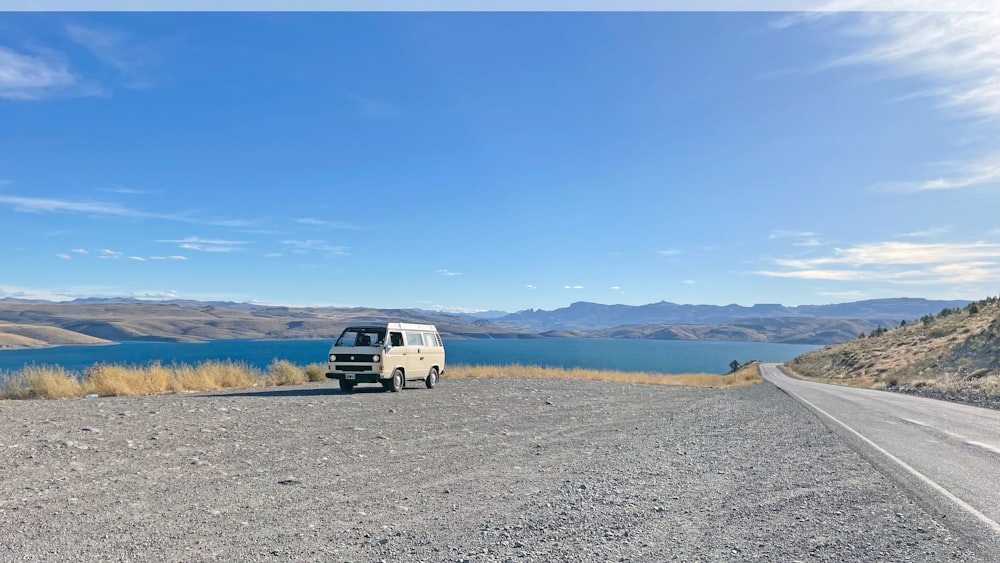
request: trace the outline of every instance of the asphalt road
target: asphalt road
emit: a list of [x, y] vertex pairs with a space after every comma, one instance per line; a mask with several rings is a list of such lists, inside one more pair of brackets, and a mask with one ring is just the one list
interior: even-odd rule
[[831, 428], [852, 443], [873, 463], [902, 482], [922, 499], [951, 518], [952, 523], [990, 552], [1000, 554], [1000, 411], [926, 398], [808, 381], [790, 377], [780, 370], [777, 364], [763, 364], [762, 376], [812, 410]]

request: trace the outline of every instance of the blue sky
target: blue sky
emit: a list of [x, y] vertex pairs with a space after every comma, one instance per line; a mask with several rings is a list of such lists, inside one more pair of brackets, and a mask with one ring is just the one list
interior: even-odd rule
[[604, 303], [815, 304], [884, 297], [979, 298], [999, 293], [1000, 261], [1000, 13], [720, 13], [268, 13], [0, 14], [0, 295], [63, 300], [86, 296], [216, 299], [282, 304], [436, 308], [450, 310], [554, 308], [582, 300]]

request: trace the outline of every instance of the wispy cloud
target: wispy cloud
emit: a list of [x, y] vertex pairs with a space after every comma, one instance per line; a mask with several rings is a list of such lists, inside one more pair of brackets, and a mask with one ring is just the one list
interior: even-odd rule
[[151, 256], [147, 259], [152, 260], [157, 260], [178, 261], [182, 261], [187, 260], [187, 257], [180, 255], [173, 255], [169, 256]]
[[153, 213], [133, 208], [114, 202], [67, 200], [63, 199], [28, 197], [12, 195], [10, 196], [0, 196], [0, 203], [8, 206], [18, 212], [33, 213], [79, 213], [97, 216], [108, 216], [132, 218], [162, 220], [206, 225], [232, 227], [236, 228], [253, 226], [256, 222], [247, 220], [231, 219], [207, 218], [201, 217], [191, 212], [186, 212], [170, 214]]
[[299, 224], [311, 226], [317, 226], [329, 228], [344, 229], [353, 229], [357, 228], [356, 226], [346, 222], [334, 221], [306, 217], [308, 218], [296, 218], [294, 221]]
[[528, 284], [524, 286], [526, 287], [525, 288], [534, 290], [535, 289], [538, 287], [532, 284]]
[[61, 57], [50, 52], [38, 55], [25, 54], [5, 47], [0, 47], [0, 98], [11, 100], [37, 100], [60, 95], [78, 95], [85, 91], [80, 89], [80, 81]]
[[77, 248], [71, 250], [72, 253], [81, 254], [88, 254], [87, 250], [81, 248]]
[[329, 255], [344, 256], [349, 255], [347, 247], [338, 245], [333, 245], [324, 240], [284, 240], [280, 243], [287, 245], [292, 253], [303, 254], [313, 252], [319, 252]]
[[933, 238], [947, 233], [950, 229], [947, 227], [937, 227], [919, 231], [915, 231], [907, 233], [903, 233], [895, 235], [896, 238]]
[[773, 261], [779, 269], [756, 271], [757, 274], [770, 277], [814, 280], [932, 284], [976, 283], [1000, 281], [1000, 244], [987, 242], [955, 243], [921, 243], [892, 241], [856, 245], [852, 247], [835, 249], [833, 254], [814, 258], [780, 258]]
[[176, 239], [156, 240], [160, 243], [166, 243], [177, 244], [179, 248], [203, 252], [220, 253], [227, 253], [242, 250], [249, 241], [218, 239], [205, 239], [193, 236], [182, 239]]
[[813, 232], [805, 231], [781, 230], [775, 230], [770, 233], [768, 237], [769, 240], [773, 240], [789, 238], [809, 238], [817, 236], [817, 234]]
[[446, 269], [440, 269], [435, 272], [442, 275], [447, 276], [461, 276], [464, 275], [460, 272], [453, 272]]
[[125, 255], [121, 252], [108, 249], [102, 249], [100, 255], [101, 259], [118, 259]]
[[584, 289], [584, 286], [580, 285], [565, 285], [563, 289], [580, 290]]
[[681, 250], [671, 249], [666, 249], [662, 250], [656, 250], [656, 254], [663, 256], [673, 256], [681, 254]]
[[71, 255], [61, 253], [53, 255], [57, 258], [63, 259], [64, 260], [68, 260], [72, 259]]
[[119, 194], [128, 195], [143, 195], [156, 193], [160, 193], [160, 192], [148, 190], [143, 190], [125, 187], [117, 187], [113, 188], [101, 188], [100, 191]]
[[146, 261], [146, 258], [137, 256], [129, 256], [128, 259], [135, 261]]
[[[895, 101], [899, 103], [922, 99], [933, 100], [943, 114], [963, 118], [975, 118], [995, 129], [1000, 120], [1000, 11], [993, 9], [976, 11], [891, 11], [853, 14], [840, 20], [849, 22], [845, 29], [864, 43], [863, 47], [826, 63], [820, 70], [858, 66], [866, 66], [884, 70], [889, 77], [917, 78], [928, 84]], [[979, 154], [943, 169], [933, 177], [920, 180], [889, 181], [876, 184], [872, 189], [909, 192], [964, 189], [979, 186], [1000, 186], [1000, 144], [984, 142]], [[785, 17], [773, 26], [780, 28], [817, 21], [818, 17], [811, 15]], [[851, 9], [858, 2], [830, 2], [824, 8], [831, 10]]]
[[168, 43], [163, 41], [139, 40], [133, 34], [118, 28], [77, 23], [65, 25], [65, 31], [70, 40], [88, 50], [93, 56], [106, 65], [117, 70], [126, 81], [124, 86], [134, 89], [143, 89], [151, 87], [148, 70], [165, 60]]

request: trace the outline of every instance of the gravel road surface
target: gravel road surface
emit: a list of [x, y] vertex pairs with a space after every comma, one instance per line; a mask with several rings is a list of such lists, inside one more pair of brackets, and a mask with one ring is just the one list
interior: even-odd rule
[[482, 380], [443, 380], [435, 390], [413, 387], [396, 394], [364, 389], [346, 396], [327, 383], [245, 392], [0, 403], [0, 561], [158, 560], [183, 561], [240, 560], [263, 561], [990, 561], [990, 554], [978, 552], [937, 513], [921, 504], [859, 456], [806, 409], [768, 383], [733, 391], [562, 380], [502, 378]]

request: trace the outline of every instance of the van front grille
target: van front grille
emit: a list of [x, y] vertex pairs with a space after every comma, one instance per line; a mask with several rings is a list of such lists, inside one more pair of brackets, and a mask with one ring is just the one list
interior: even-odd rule
[[338, 371], [347, 372], [360, 372], [373, 371], [373, 367], [369, 365], [335, 365], [335, 369]]

